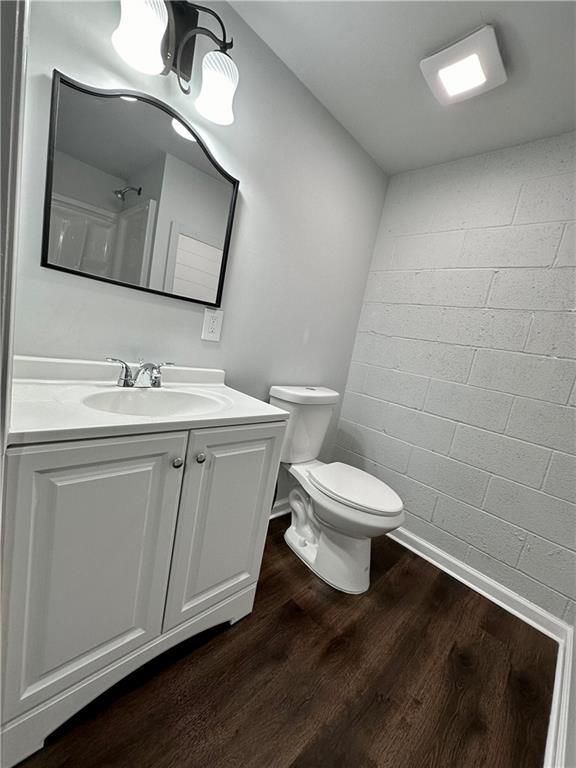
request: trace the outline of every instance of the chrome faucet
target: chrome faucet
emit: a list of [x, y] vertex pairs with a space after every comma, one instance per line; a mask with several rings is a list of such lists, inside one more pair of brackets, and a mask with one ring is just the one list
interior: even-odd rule
[[128, 387], [143, 388], [160, 388], [162, 383], [161, 376], [161, 371], [162, 367], [176, 365], [172, 362], [155, 363], [149, 362], [144, 362], [141, 358], [139, 361], [139, 366], [134, 373], [130, 366], [122, 359], [107, 357], [106, 362], [118, 362], [121, 366], [121, 370], [117, 382], [117, 386], [124, 388]]

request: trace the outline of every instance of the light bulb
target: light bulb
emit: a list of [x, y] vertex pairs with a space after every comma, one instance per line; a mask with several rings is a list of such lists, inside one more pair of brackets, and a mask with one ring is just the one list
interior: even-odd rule
[[112, 43], [118, 54], [133, 68], [145, 74], [155, 75], [161, 73], [164, 69], [164, 62], [161, 50], [161, 45], [168, 23], [168, 13], [164, 0], [121, 0], [121, 17], [119, 25], [112, 34]]
[[195, 102], [198, 112], [210, 121], [220, 125], [228, 125], [233, 123], [234, 119], [232, 105], [239, 78], [238, 70], [235, 64], [229, 56], [219, 51], [211, 51], [205, 55], [202, 64], [202, 83], [200, 92]]
[[176, 118], [172, 118], [172, 127], [177, 134], [186, 140], [195, 142], [197, 140], [194, 136], [190, 131], [181, 121]]

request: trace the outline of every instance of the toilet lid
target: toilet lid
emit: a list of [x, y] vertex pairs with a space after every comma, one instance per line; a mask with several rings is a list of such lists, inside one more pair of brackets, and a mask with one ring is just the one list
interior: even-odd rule
[[403, 508], [402, 500], [392, 489], [383, 482], [368, 473], [347, 464], [336, 462], [318, 466], [309, 471], [309, 477], [312, 484], [330, 497], [348, 506], [373, 514], [387, 515], [399, 513]]

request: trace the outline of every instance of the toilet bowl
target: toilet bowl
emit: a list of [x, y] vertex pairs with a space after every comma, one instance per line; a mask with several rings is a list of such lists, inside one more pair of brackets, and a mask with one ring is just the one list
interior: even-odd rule
[[322, 463], [317, 458], [339, 396], [337, 392], [321, 387], [291, 387], [273, 386], [270, 391], [270, 402], [291, 413], [282, 449], [281, 461], [296, 482], [288, 494], [292, 517], [291, 524], [285, 534], [285, 541], [300, 559], [319, 577], [335, 589], [354, 594], [365, 592], [369, 588], [371, 539], [398, 527], [404, 523], [403, 505], [399, 496], [387, 485], [368, 473], [342, 462]]

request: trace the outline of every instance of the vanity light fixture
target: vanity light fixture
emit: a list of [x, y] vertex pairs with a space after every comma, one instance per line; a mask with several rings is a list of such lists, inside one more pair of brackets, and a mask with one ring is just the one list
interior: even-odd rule
[[[217, 50], [209, 51], [204, 57], [202, 64], [202, 84], [195, 105], [199, 113], [212, 122], [222, 125], [230, 125], [234, 119], [232, 105], [239, 78], [237, 67], [228, 54], [233, 45], [233, 39], [228, 40], [224, 24], [220, 16], [211, 9], [185, 0], [120, 0], [121, 6], [120, 23], [112, 35], [112, 43], [121, 57], [134, 68], [146, 74], [168, 75], [171, 70], [175, 72], [179, 86], [183, 93], [189, 94], [196, 35], [206, 36], [217, 46]], [[210, 15], [219, 23], [219, 36], [206, 27], [197, 25], [201, 13]]]
[[175, 132], [181, 137], [189, 141], [196, 142], [196, 138], [194, 136], [182, 122], [176, 118], [173, 118], [171, 122], [172, 127]]
[[507, 76], [499, 50], [494, 27], [487, 25], [458, 42], [420, 61], [420, 68], [433, 94], [441, 104], [446, 105], [465, 100], [490, 90], [506, 82]]

